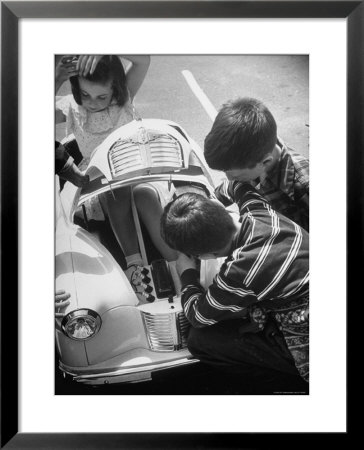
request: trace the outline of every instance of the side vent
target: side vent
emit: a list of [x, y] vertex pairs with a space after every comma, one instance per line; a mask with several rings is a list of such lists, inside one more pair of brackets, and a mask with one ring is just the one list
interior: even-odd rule
[[189, 324], [183, 312], [166, 314], [152, 314], [143, 312], [142, 315], [147, 333], [149, 344], [152, 350], [162, 352], [170, 352], [182, 349], [187, 347], [187, 339], [189, 327]]

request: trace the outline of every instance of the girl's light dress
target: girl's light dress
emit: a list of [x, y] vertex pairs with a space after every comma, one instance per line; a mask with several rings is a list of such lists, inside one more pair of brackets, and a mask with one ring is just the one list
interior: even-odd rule
[[[129, 123], [136, 118], [135, 108], [129, 100], [121, 107], [119, 105], [111, 103], [106, 109], [99, 112], [91, 112], [87, 110], [81, 105], [77, 104], [72, 94], [64, 96], [56, 96], [56, 109], [61, 111], [66, 117], [66, 135], [74, 135], [83, 157], [83, 159], [79, 166], [82, 170], [86, 168], [93, 152], [110, 134], [118, 128]], [[169, 191], [167, 188], [167, 183], [158, 182], [149, 183], [156, 189], [163, 208], [172, 199], [173, 190]], [[92, 212], [92, 217], [100, 220], [101, 209], [93, 202], [91, 206]]]
[[[82, 105], [78, 105], [71, 94], [60, 97], [56, 96], [56, 109], [61, 110], [66, 117], [66, 135], [74, 135], [85, 162], [88, 163], [93, 152], [103, 141], [107, 137], [116, 129], [130, 122], [134, 119], [133, 106], [129, 100], [121, 107], [116, 104], [112, 104], [104, 110], [97, 112], [91, 112], [85, 109]], [[84, 166], [84, 162], [81, 164]]]

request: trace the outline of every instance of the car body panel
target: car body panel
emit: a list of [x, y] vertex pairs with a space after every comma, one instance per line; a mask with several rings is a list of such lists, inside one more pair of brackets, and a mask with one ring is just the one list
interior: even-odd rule
[[149, 349], [149, 345], [145, 335], [144, 327], [141, 315], [137, 308], [126, 306], [122, 306], [107, 311], [101, 316], [102, 322], [102, 326], [99, 332], [92, 338], [84, 343], [85, 345], [89, 364], [97, 364], [107, 359], [111, 359], [118, 355], [123, 354], [131, 350], [138, 348]]
[[59, 358], [64, 364], [70, 367], [75, 367], [80, 368], [89, 366], [85, 345], [84, 341], [78, 341], [71, 339], [64, 334], [57, 326], [56, 329], [56, 347], [58, 352]]
[[[200, 148], [178, 125], [170, 121], [154, 119], [134, 121], [113, 132], [93, 153], [86, 172], [90, 178], [89, 186], [82, 189], [67, 182], [57, 197], [56, 214], [56, 290], [62, 289], [71, 294], [70, 305], [62, 311], [66, 314], [81, 309], [89, 309], [98, 314], [101, 320], [101, 326], [98, 332], [85, 340], [72, 339], [63, 333], [61, 319], [56, 319], [56, 343], [60, 361], [60, 369], [73, 377], [76, 381], [89, 384], [136, 382], [150, 379], [153, 372], [196, 362], [186, 347], [186, 324], [181, 305], [180, 297], [165, 299], [156, 298], [154, 303], [143, 302], [137, 297], [120, 266], [106, 247], [101, 244], [98, 237], [74, 223], [75, 214], [85, 202], [105, 192], [146, 182], [163, 181], [169, 185], [185, 185], [189, 190], [193, 186], [201, 188], [210, 196], [213, 192], [213, 182]], [[208, 286], [216, 272], [218, 266], [215, 261], [201, 261], [201, 282]], [[124, 143], [128, 164], [119, 166], [119, 159], [124, 157]], [[132, 154], [128, 156], [129, 144]]]
[[56, 289], [63, 289], [71, 294], [70, 305], [64, 312], [66, 313], [75, 309], [87, 307], [95, 310], [102, 315], [106, 310], [123, 305], [136, 305], [138, 300], [124, 273], [114, 260], [110, 253], [91, 235], [79, 227], [73, 227], [68, 235], [62, 234], [56, 240]]

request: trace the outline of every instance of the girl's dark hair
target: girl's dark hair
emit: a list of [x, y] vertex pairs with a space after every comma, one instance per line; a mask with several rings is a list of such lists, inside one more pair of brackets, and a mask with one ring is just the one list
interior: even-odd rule
[[165, 242], [172, 248], [184, 253], [192, 255], [198, 255], [206, 253], [211, 253], [222, 249], [228, 244], [235, 229], [233, 221], [230, 215], [222, 205], [199, 194], [191, 193], [186, 193], [179, 196], [172, 202], [168, 204], [165, 208], [161, 218], [161, 235]]
[[[118, 56], [112, 55], [104, 55], [98, 63], [94, 72], [84, 77], [86, 79], [93, 82], [104, 84], [111, 80], [112, 80], [113, 98], [119, 106], [123, 106], [129, 97], [126, 80], [126, 75], [122, 64]], [[79, 76], [74, 76], [70, 78], [72, 93], [77, 104], [82, 105], [81, 94], [79, 84]]]
[[250, 168], [254, 167], [257, 163], [261, 162], [266, 155], [272, 152], [277, 141], [277, 126], [274, 117], [265, 105], [258, 100], [251, 98], [239, 98], [236, 100], [230, 101], [223, 105], [214, 122], [211, 130], [205, 139], [204, 146], [204, 152], [205, 158], [209, 166], [213, 169], [226, 171], [226, 170]]

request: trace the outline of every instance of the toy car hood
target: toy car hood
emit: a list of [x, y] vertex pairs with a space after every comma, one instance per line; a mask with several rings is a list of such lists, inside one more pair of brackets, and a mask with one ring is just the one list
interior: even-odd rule
[[202, 151], [196, 142], [177, 124], [169, 120], [157, 119], [145, 119], [141, 120], [135, 120], [119, 128], [109, 135], [93, 152], [85, 173], [90, 176], [90, 184], [81, 190], [70, 183], [66, 183], [61, 193], [61, 198], [63, 209], [63, 214], [67, 221], [72, 222], [72, 215], [78, 204], [80, 197], [85, 198], [108, 191], [112, 185], [117, 185], [145, 179], [151, 176], [151, 180], [155, 177], [173, 177], [195, 165], [199, 166], [211, 186], [215, 185], [208, 168]]
[[145, 119], [141, 120], [135, 120], [111, 133], [94, 151], [86, 172], [91, 180], [102, 174], [108, 182], [127, 179], [134, 177], [172, 172], [177, 172], [188, 167], [189, 158], [193, 142], [179, 125], [170, 121], [158, 119]]

